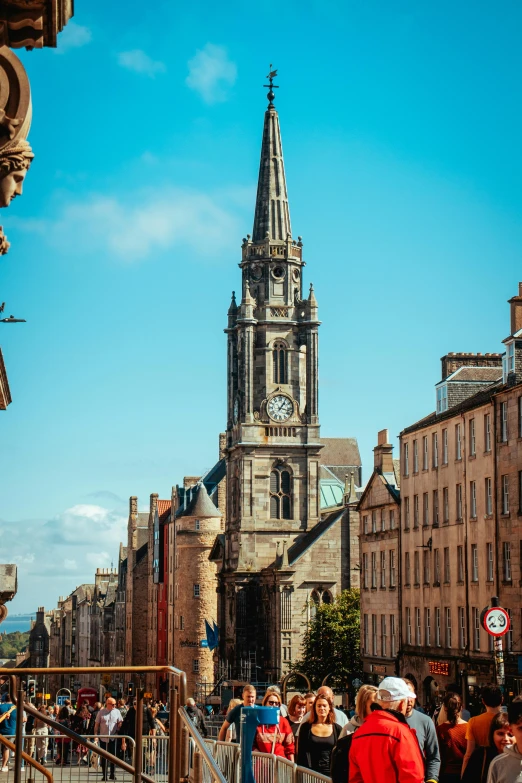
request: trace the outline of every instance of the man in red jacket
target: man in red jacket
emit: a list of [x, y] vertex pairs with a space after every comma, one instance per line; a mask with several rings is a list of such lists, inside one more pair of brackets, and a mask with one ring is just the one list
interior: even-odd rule
[[365, 719], [363, 725], [354, 733], [349, 756], [349, 783], [424, 783], [425, 775], [423, 761], [414, 730], [410, 729], [405, 717], [409, 699], [413, 695], [403, 679], [387, 676], [380, 684], [374, 711]]

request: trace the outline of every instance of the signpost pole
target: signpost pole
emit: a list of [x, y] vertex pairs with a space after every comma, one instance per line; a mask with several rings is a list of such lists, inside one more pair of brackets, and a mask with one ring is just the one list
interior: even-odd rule
[[502, 637], [495, 637], [494, 642], [495, 665], [496, 681], [497, 685], [504, 686], [505, 682], [504, 660], [503, 651], [503, 646]]

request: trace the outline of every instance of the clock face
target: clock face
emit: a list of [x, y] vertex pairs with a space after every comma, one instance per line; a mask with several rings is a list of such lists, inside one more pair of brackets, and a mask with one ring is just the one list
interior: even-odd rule
[[238, 423], [237, 422], [239, 418], [239, 400], [236, 396], [234, 403], [233, 413], [234, 423]]
[[267, 405], [267, 412], [272, 419], [276, 421], [286, 421], [293, 414], [294, 408], [292, 401], [287, 396], [281, 395], [276, 395], [270, 399]]
[[251, 267], [251, 276], [254, 281], [258, 281], [262, 278], [263, 272], [263, 270], [261, 266], [256, 264]]

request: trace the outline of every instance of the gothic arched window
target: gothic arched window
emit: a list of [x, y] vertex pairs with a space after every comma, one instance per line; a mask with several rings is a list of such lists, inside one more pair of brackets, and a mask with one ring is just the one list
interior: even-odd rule
[[329, 590], [325, 590], [322, 594], [322, 603], [325, 604], [331, 604], [332, 602], [332, 595]]
[[282, 342], [275, 342], [273, 348], [273, 381], [277, 384], [283, 384], [287, 383], [287, 356], [286, 345]]
[[319, 594], [317, 590], [313, 590], [310, 596], [310, 605], [309, 603], [310, 611], [310, 618], [311, 620], [316, 617], [317, 609], [320, 603], [320, 598]]
[[288, 470], [281, 466], [273, 469], [270, 475], [270, 518], [275, 519], [291, 519], [291, 476]]

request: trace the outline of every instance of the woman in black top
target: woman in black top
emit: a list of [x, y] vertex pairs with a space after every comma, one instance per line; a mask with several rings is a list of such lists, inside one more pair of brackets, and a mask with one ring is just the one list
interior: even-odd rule
[[301, 725], [297, 738], [297, 765], [308, 768], [323, 775], [329, 776], [331, 755], [341, 732], [341, 728], [335, 721], [335, 715], [332, 702], [328, 698], [321, 696], [316, 699], [313, 705], [309, 720]]

